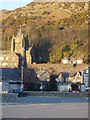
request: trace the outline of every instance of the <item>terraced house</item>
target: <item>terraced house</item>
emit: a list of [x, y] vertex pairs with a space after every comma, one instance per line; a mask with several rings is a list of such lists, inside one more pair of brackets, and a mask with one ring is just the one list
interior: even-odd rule
[[23, 66], [28, 66], [34, 62], [35, 62], [34, 59], [35, 61], [35, 56], [34, 54], [33, 47], [29, 47], [28, 36], [25, 37], [22, 32], [21, 29], [20, 30], [17, 35], [18, 36], [14, 36], [13, 34], [11, 45], [11, 50], [9, 51], [0, 51], [0, 67], [3, 68], [17, 68]]

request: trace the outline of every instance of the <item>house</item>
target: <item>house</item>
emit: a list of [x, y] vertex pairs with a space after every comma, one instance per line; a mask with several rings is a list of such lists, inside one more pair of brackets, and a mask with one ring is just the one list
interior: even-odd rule
[[69, 59], [65, 57], [61, 62], [64, 64], [69, 64], [70, 62], [70, 60]]
[[72, 90], [71, 86], [71, 82], [63, 83], [62, 84], [61, 82], [57, 84], [57, 90], [61, 92], [70, 92]]
[[20, 80], [7, 80], [3, 79], [5, 80], [0, 81], [0, 85], [1, 91], [0, 92], [14, 92], [15, 90], [22, 91], [22, 81]]
[[83, 64], [83, 59], [79, 58], [77, 60], [77, 64]]
[[84, 70], [83, 75], [83, 80], [86, 87], [90, 87], [90, 67], [88, 67]]
[[0, 70], [0, 92], [14, 92], [12, 91], [17, 90], [21, 91], [22, 90], [22, 86], [21, 75], [20, 69], [16, 69], [15, 67], [15, 69], [7, 68], [3, 68], [1, 69]]
[[69, 80], [73, 83], [83, 83], [83, 72], [79, 71], [79, 72], [70, 73], [69, 76]]
[[67, 72], [61, 72], [59, 75], [58, 80], [61, 82], [65, 83], [69, 81], [69, 73]]
[[40, 81], [40, 89], [42, 86], [43, 90], [48, 90], [49, 82], [50, 81], [51, 73], [49, 73], [47, 69], [43, 69], [45, 70], [39, 71], [36, 73], [38, 78]]

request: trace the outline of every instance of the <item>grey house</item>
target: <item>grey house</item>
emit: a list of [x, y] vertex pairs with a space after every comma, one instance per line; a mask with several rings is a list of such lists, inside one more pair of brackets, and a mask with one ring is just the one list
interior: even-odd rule
[[14, 92], [12, 91], [17, 90], [21, 91], [22, 81], [21, 80], [21, 76], [20, 69], [14, 68], [16, 69], [7, 68], [4, 68], [0, 69], [0, 92]]
[[90, 87], [90, 67], [89, 67], [85, 69], [83, 73], [83, 81], [86, 87]]

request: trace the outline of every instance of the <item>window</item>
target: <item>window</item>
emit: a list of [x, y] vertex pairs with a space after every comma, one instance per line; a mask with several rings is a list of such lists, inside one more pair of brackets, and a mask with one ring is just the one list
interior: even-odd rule
[[8, 57], [6, 57], [6, 60], [8, 60]]
[[14, 65], [16, 66], [16, 62]]

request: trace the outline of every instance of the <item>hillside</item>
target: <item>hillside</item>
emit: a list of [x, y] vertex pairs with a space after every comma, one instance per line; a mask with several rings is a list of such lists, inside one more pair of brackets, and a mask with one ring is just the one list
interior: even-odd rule
[[[8, 11], [4, 10], [2, 12], [2, 25], [3, 23], [2, 30], [3, 34], [2, 47], [3, 50], [10, 49], [11, 38], [14, 33], [16, 35], [19, 29], [20, 29], [20, 25], [22, 25], [22, 30], [25, 35], [28, 35], [29, 41], [30, 46], [34, 45], [34, 48], [36, 56], [38, 62], [47, 62], [50, 60], [51, 63], [57, 62], [66, 56], [67, 57], [79, 57], [83, 58], [85, 62], [87, 62], [88, 50], [88, 22], [89, 18], [88, 9], [88, 4], [86, 3], [68, 3], [48, 2], [39, 2], [41, 3], [36, 2], [32, 2], [26, 6], [12, 11]], [[90, 57], [90, 52], [89, 55]]]

